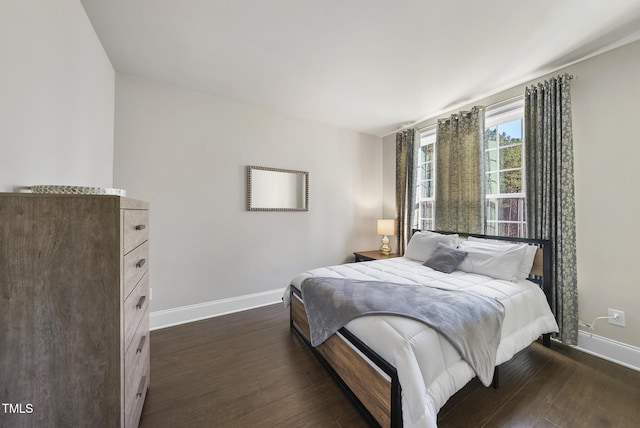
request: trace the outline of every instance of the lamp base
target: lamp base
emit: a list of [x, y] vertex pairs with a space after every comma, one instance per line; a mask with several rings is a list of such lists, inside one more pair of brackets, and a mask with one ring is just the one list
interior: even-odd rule
[[382, 244], [379, 251], [383, 255], [390, 255], [391, 253], [391, 249], [389, 245], [389, 240], [387, 236], [385, 234], [381, 242], [383, 243]]

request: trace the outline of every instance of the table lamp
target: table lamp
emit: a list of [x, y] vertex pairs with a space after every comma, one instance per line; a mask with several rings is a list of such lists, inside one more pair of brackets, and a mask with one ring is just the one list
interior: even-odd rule
[[377, 219], [377, 234], [383, 236], [381, 242], [380, 253], [384, 255], [388, 255], [391, 253], [391, 249], [389, 245], [389, 240], [388, 235], [395, 235], [395, 219]]

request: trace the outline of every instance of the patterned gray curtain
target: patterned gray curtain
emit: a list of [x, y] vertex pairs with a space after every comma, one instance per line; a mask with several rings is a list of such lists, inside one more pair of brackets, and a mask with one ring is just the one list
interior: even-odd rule
[[485, 172], [484, 123], [484, 107], [475, 107], [469, 112], [462, 112], [453, 115], [447, 119], [438, 120], [435, 148], [436, 152], [435, 230], [452, 231], [472, 233], [484, 233], [485, 227]]
[[414, 214], [415, 210], [416, 174], [415, 162], [416, 156], [415, 133], [415, 129], [408, 129], [396, 134], [396, 210], [397, 216], [396, 220], [397, 242], [396, 252], [400, 255], [404, 254], [406, 245], [411, 236], [411, 230], [413, 226]]
[[550, 239], [552, 243], [552, 299], [551, 306], [559, 325], [560, 333], [559, 337], [562, 342], [573, 345], [577, 344], [578, 332], [578, 315], [574, 179], [570, 89], [571, 76], [565, 74], [526, 89], [524, 111], [526, 178], [527, 219], [529, 236], [538, 239]]

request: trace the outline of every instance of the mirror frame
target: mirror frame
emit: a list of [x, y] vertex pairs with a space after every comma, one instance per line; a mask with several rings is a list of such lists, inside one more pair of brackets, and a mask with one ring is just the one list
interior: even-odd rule
[[[247, 168], [247, 211], [309, 211], [309, 173], [305, 171], [265, 167], [249, 165]], [[278, 172], [292, 174], [303, 174], [305, 179], [304, 190], [304, 208], [265, 207], [255, 207], [252, 203], [253, 181], [252, 170], [258, 170], [274, 172]]]

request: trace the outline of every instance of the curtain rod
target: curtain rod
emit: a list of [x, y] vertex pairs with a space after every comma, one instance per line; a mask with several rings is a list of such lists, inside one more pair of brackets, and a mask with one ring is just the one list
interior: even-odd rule
[[[521, 95], [514, 96], [491, 104], [484, 107], [485, 109], [489, 109], [494, 108], [500, 105], [507, 104], [516, 100], [524, 98], [524, 94], [519, 94]], [[435, 128], [437, 125], [437, 121], [441, 119], [437, 117], [435, 117], [426, 120], [431, 120], [435, 119], [436, 123], [419, 128], [415, 128], [416, 132], [423, 131], [430, 128]], [[411, 125], [402, 128], [396, 132], [402, 132], [402, 131], [411, 127]], [[413, 124], [414, 126], [418, 124]], [[442, 118], [443, 119], [447, 118]]]
[[[524, 94], [514, 96], [507, 99], [502, 100], [492, 104], [484, 107], [486, 108], [493, 108], [501, 104], [505, 104], [516, 100], [519, 98], [524, 98]], [[419, 121], [419, 122], [408, 123], [397, 129], [395, 133], [401, 132], [415, 126], [419, 123], [429, 120], [435, 119], [437, 124], [438, 117], [434, 115], [434, 117]], [[419, 128], [415, 128], [416, 132], [424, 130], [436, 126], [436, 124], [432, 124]], [[571, 80], [579, 80], [579, 75], [568, 74], [568, 78]], [[525, 90], [531, 85], [535, 85], [538, 83], [531, 83], [533, 84], [525, 86]]]

